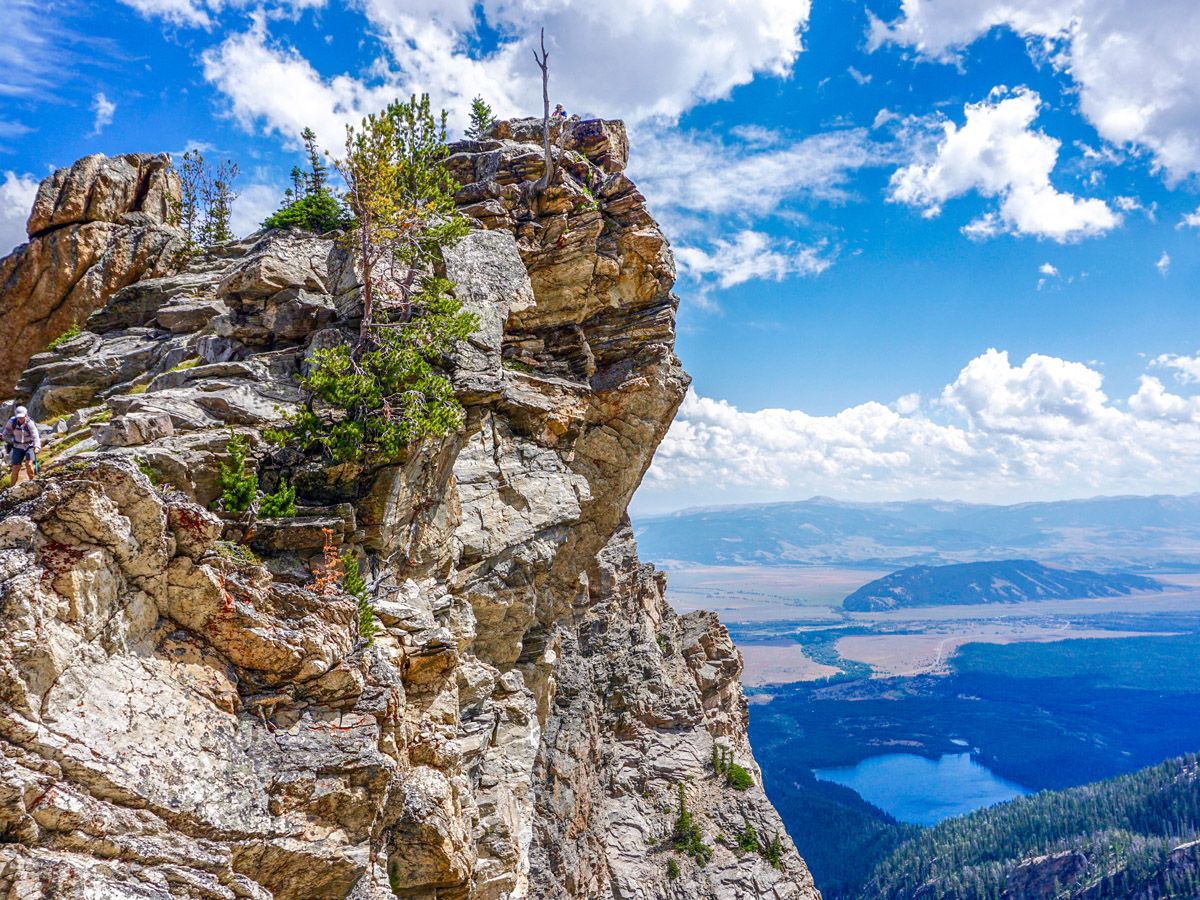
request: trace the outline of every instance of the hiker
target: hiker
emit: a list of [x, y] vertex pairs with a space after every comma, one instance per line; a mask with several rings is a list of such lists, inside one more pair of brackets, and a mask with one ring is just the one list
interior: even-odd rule
[[563, 105], [559, 102], [556, 106], [552, 114], [552, 118], [557, 118], [565, 120], [567, 118], [567, 114], [564, 109]]
[[15, 411], [15, 415], [6, 422], [3, 429], [3, 435], [10, 458], [10, 485], [16, 485], [20, 468], [23, 463], [30, 481], [36, 477], [36, 455], [41, 447], [41, 439], [36, 423], [28, 414], [26, 407], [18, 406]]

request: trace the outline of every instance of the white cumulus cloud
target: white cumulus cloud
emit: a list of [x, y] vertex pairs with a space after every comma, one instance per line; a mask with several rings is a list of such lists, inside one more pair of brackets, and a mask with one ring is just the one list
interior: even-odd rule
[[868, 44], [873, 48], [888, 42], [910, 47], [926, 59], [955, 62], [964, 48], [996, 27], [1006, 27], [1027, 38], [1031, 51], [1071, 77], [1078, 89], [1080, 110], [1103, 138], [1116, 145], [1147, 149], [1172, 181], [1200, 171], [1200, 55], [1196, 51], [1196, 35], [1200, 33], [1200, 5], [1190, 0], [1141, 0], [1137, 3], [1114, 0], [903, 0], [900, 17], [890, 23], [874, 20]]
[[1049, 179], [1058, 159], [1059, 141], [1032, 127], [1041, 106], [1039, 94], [1024, 87], [1011, 90], [999, 86], [982, 102], [965, 105], [965, 122], [960, 126], [948, 120], [943, 123], [943, 136], [930, 156], [895, 171], [890, 182], [890, 200], [921, 208], [925, 217], [939, 216], [946, 201], [973, 192], [998, 200], [997, 208], [965, 226], [964, 232], [973, 237], [986, 237], [1001, 233], [1036, 236], [1062, 242], [1105, 233], [1120, 223], [1119, 215], [1100, 199], [1082, 199], [1056, 189]]
[[[1035, 354], [1016, 365], [1006, 353], [992, 349], [970, 361], [934, 401], [922, 404], [917, 396], [905, 396], [890, 406], [870, 401], [823, 417], [792, 409], [743, 410], [721, 400], [690, 393], [658, 452], [643, 489], [642, 503], [704, 503], [804, 497], [818, 493], [867, 500], [938, 495], [999, 502], [1113, 492], [1176, 492], [1200, 478], [1200, 396], [1171, 392], [1153, 375], [1143, 375], [1137, 391], [1122, 404], [1104, 393], [1102, 373], [1083, 363]], [[1200, 382], [1200, 359], [1187, 359], [1194, 380]], [[1185, 358], [1161, 357], [1163, 366]]]
[[[426, 91], [452, 112], [452, 124], [462, 126], [471, 96], [483, 94], [499, 115], [533, 114], [541, 109], [540, 76], [530, 52], [543, 25], [550, 56], [552, 95], [574, 113], [624, 117], [633, 122], [671, 120], [694, 105], [718, 99], [760, 74], [786, 76], [802, 48], [801, 35], [809, 20], [807, 0], [748, 0], [735, 6], [718, 0], [617, 0], [599, 5], [581, 0], [561, 0], [552, 4], [530, 0], [437, 0], [364, 0], [359, 7], [388, 52], [370, 66], [368, 76], [320, 73], [292, 47], [271, 39], [263, 15], [245, 32], [231, 34], [203, 55], [206, 78], [228, 97], [233, 115], [244, 125], [292, 137], [300, 121], [311, 124], [325, 143], [341, 143], [341, 123], [356, 120], [397, 96]], [[468, 39], [484, 25], [501, 36], [497, 46], [484, 54]]]
[[32, 208], [39, 182], [30, 175], [19, 175], [12, 171], [6, 171], [0, 185], [0, 256], [5, 255], [14, 247], [26, 240], [25, 226]]

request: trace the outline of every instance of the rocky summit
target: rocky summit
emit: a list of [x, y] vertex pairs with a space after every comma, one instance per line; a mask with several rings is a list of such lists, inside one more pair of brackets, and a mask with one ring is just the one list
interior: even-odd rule
[[[452, 378], [467, 419], [458, 434], [412, 446], [397, 465], [339, 464], [265, 441], [263, 432], [304, 400], [297, 379], [314, 350], [342, 343], [358, 329], [360, 277], [354, 254], [334, 237], [268, 230], [200, 255], [184, 255], [169, 213], [178, 186], [164, 156], [88, 157], [44, 182], [29, 224], [30, 241], [1, 263], [5, 381], [49, 430], [40, 478], [0, 493], [0, 898], [571, 898], [817, 898], [811, 879], [765, 795], [747, 739], [738, 650], [712, 614], [676, 615], [664, 601], [665, 576], [639, 561], [625, 509], [689, 384], [674, 354], [674, 266], [668, 244], [624, 170], [628, 143], [620, 121], [572, 121], [556, 139], [563, 159], [547, 191], [533, 199], [526, 186], [543, 173], [539, 121], [499, 122], [488, 139], [453, 145], [449, 164], [461, 185], [456, 200], [475, 227], [443, 254], [445, 274], [480, 326], [453, 358]], [[232, 433], [244, 437], [265, 490], [286, 478], [297, 490], [296, 515], [272, 519], [211, 513]], [[365, 641], [354, 597], [311, 587], [328, 544], [359, 558], [379, 631]], [[40, 348], [76, 320], [82, 333], [26, 360], [16, 347]], [[684, 838], [712, 853], [678, 851], [681, 795], [693, 828]], [[737, 846], [751, 827], [764, 848], [778, 835], [775, 855]]]

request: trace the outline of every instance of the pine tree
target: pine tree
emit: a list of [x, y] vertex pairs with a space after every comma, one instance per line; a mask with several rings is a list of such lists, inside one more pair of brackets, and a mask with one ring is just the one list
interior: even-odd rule
[[467, 233], [466, 221], [457, 214], [453, 196], [458, 185], [444, 164], [448, 151], [446, 145], [446, 112], [435, 118], [428, 95], [414, 96], [407, 102], [395, 101], [380, 113], [368, 116], [358, 129], [347, 126], [346, 157], [334, 163], [347, 185], [346, 202], [358, 225], [354, 240], [363, 272], [363, 314], [357, 353], [364, 350], [382, 304], [390, 304], [402, 323], [410, 316], [413, 295], [420, 289], [420, 272], [427, 268], [442, 245]]
[[470, 122], [465, 132], [467, 138], [473, 140], [481, 140], [495, 122], [495, 118], [492, 108], [481, 96], [476, 96], [472, 102], [470, 113]]
[[199, 248], [202, 202], [205, 180], [205, 163], [202, 153], [198, 150], [188, 150], [183, 155], [180, 166], [174, 167], [180, 181], [181, 191], [180, 198], [175, 205], [175, 214], [176, 224], [185, 232], [187, 249], [194, 252]]
[[281, 479], [276, 491], [263, 497], [260, 504], [258, 514], [260, 518], [288, 518], [296, 515], [295, 488], [285, 479]]
[[203, 183], [202, 193], [204, 208], [204, 216], [200, 228], [200, 242], [206, 250], [235, 238], [231, 228], [232, 206], [238, 195], [233, 189], [233, 184], [238, 174], [238, 165], [230, 160], [223, 160], [214, 171], [210, 169]]
[[759, 852], [761, 845], [755, 829], [749, 822], [744, 820], [744, 828], [739, 834], [737, 838], [737, 844], [740, 851], [747, 852]]
[[262, 223], [264, 228], [299, 228], [319, 234], [346, 230], [352, 223], [345, 210], [328, 186], [328, 174], [316, 141], [315, 133], [308, 127], [302, 133], [310, 168], [307, 173], [297, 166], [291, 172], [292, 187], [285, 193], [285, 203]]
[[309, 172], [306, 177], [308, 195], [319, 194], [326, 190], [328, 177], [327, 168], [323, 162], [321, 153], [316, 142], [316, 134], [310, 127], [306, 127], [301, 134], [307, 156], [309, 160]]
[[359, 634], [368, 646], [372, 645], [377, 629], [374, 617], [374, 609], [370, 602], [366, 581], [361, 575], [357, 556], [350, 550], [345, 550], [341, 555], [343, 578], [342, 586], [346, 593], [354, 597], [357, 605]]
[[249, 454], [249, 443], [245, 436], [236, 434], [230, 427], [230, 438], [226, 445], [227, 461], [221, 464], [218, 477], [218, 485], [222, 493], [218, 502], [226, 513], [239, 514], [246, 511], [254, 501], [257, 494], [258, 480], [256, 473], [246, 470]]

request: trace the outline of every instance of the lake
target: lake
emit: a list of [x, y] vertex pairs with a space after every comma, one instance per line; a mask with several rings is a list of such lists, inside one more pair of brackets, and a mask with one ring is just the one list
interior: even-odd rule
[[932, 825], [947, 818], [1013, 799], [1031, 793], [1026, 788], [999, 777], [966, 753], [943, 755], [936, 761], [912, 754], [889, 754], [867, 758], [853, 766], [813, 770], [817, 778], [849, 787], [869, 802], [882, 809], [900, 821], [922, 825]]

